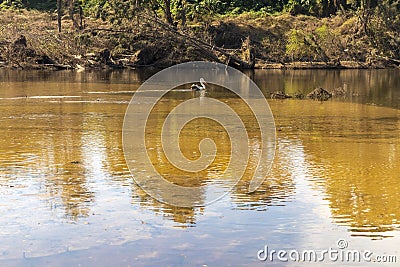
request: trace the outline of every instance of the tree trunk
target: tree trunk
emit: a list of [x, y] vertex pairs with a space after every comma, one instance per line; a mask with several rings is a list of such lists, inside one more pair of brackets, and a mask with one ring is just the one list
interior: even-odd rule
[[62, 12], [61, 7], [62, 9], [61, 5], [62, 7], [61, 2], [61, 0], [57, 0], [57, 16], [58, 28], [58, 32], [61, 33], [61, 20]]
[[166, 19], [166, 21], [169, 23], [167, 24], [173, 25], [173, 21], [171, 11], [171, 0], [164, 0], [165, 8], [164, 6], [164, 11]]
[[182, 27], [185, 27], [186, 25], [186, 1], [184, 0], [180, 0], [179, 4], [181, 9], [181, 23]]
[[331, 15], [336, 13], [336, 0], [325, 0], [323, 1], [322, 2], [322, 17], [329, 17]]
[[338, 10], [341, 10], [342, 12], [346, 12], [345, 11], [347, 8], [347, 1], [345, 0], [335, 0], [335, 6], [338, 12]]
[[79, 5], [79, 14], [80, 22], [79, 29], [82, 30], [83, 28], [83, 9], [81, 5]]
[[75, 1], [76, 0], [70, 0], [69, 7], [69, 15], [71, 20], [72, 20], [74, 28], [79, 29], [79, 25], [75, 19], [74, 15]]

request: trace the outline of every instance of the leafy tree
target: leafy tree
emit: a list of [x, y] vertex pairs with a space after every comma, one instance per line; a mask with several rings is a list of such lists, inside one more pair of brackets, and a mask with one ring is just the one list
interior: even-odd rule
[[22, 0], [5, 0], [0, 2], [0, 9], [5, 9], [9, 8], [14, 9], [18, 9], [23, 7], [23, 3]]

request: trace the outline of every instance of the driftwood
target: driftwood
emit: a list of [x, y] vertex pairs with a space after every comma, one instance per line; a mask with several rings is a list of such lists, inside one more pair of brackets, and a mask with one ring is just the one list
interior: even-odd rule
[[63, 64], [59, 64], [53, 63], [55, 64], [43, 64], [41, 65], [49, 68], [53, 68], [57, 70], [71, 70], [75, 68], [70, 65]]
[[133, 31], [122, 30], [118, 30], [106, 28], [93, 28], [89, 29], [83, 31], [85, 32], [91, 32], [102, 31], [106, 31], [116, 33], [133, 33]]
[[377, 55], [376, 57], [381, 58], [387, 61], [391, 61], [397, 64], [400, 64], [400, 60], [395, 59], [387, 57]]
[[318, 87], [315, 89], [306, 96], [314, 100], [325, 101], [331, 98], [332, 98], [332, 93], [331, 93], [324, 89], [320, 87]]
[[329, 92], [333, 95], [331, 96], [344, 96], [346, 93], [346, 89], [345, 89], [341, 87], [338, 87]]
[[251, 61], [249, 62], [241, 59], [232, 53], [224, 49], [208, 43], [204, 41], [194, 37], [189, 34], [179, 30], [173, 26], [166, 23], [157, 18], [145, 15], [141, 15], [142, 17], [155, 23], [162, 27], [164, 29], [178, 37], [183, 39], [189, 42], [194, 46], [198, 48], [203, 51], [208, 58], [213, 61], [221, 63], [221, 61], [218, 57], [218, 53], [226, 57], [229, 65], [232, 65], [236, 67], [245, 68], [254, 68], [254, 64], [255, 60], [254, 59], [253, 50], [247, 45], [249, 50], [248, 52], [250, 55], [246, 57]]
[[271, 93], [270, 97], [273, 99], [284, 99], [291, 98], [293, 97], [289, 95], [282, 91], [276, 91], [272, 93]]
[[[136, 15], [142, 19], [149, 21], [159, 26], [165, 31], [197, 48], [202, 52], [205, 57], [214, 62], [225, 63], [235, 67], [242, 68], [254, 68], [255, 64], [254, 50], [251, 46], [249, 38], [245, 39], [243, 43], [241, 51], [245, 58], [244, 60], [238, 57], [235, 53], [239, 49], [227, 49], [216, 46], [208, 43], [202, 40], [197, 38], [186, 32], [181, 29], [177, 29], [174, 25], [171, 25], [154, 16], [148, 15], [143, 13]], [[103, 31], [115, 33], [129, 33], [134, 34], [135, 32], [131, 30], [122, 30], [106, 28], [94, 28], [85, 30], [90, 32]], [[135, 66], [148, 66], [148, 64], [135, 64]], [[221, 56], [225, 57], [225, 60], [220, 59], [220, 55]]]

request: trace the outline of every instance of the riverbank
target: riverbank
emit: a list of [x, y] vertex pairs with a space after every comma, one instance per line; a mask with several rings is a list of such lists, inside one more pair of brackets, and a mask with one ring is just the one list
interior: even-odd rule
[[155, 18], [143, 17], [134, 21], [115, 23], [84, 17], [83, 29], [76, 29], [68, 16], [64, 16], [62, 22], [63, 28], [61, 33], [57, 32], [57, 14], [30, 10], [0, 10], [0, 66], [5, 67], [25, 69], [80, 69], [158, 67], [165, 67], [192, 60], [204, 60], [220, 62], [243, 68], [304, 69], [317, 68], [392, 68], [400, 66], [400, 59], [388, 57], [383, 47], [372, 41], [370, 37], [362, 31], [359, 20], [356, 16], [338, 15], [334, 17], [321, 19], [304, 15], [294, 16], [287, 14], [273, 16], [266, 14], [245, 13], [240, 15], [215, 17], [206, 22], [194, 22], [184, 27], [170, 26]]

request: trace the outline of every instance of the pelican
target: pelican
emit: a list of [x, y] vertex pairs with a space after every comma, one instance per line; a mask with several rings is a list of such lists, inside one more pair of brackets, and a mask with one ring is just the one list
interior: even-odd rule
[[202, 85], [193, 84], [191, 85], [191, 89], [195, 91], [205, 90], [207, 82], [205, 82], [204, 78], [200, 78], [200, 84]]

